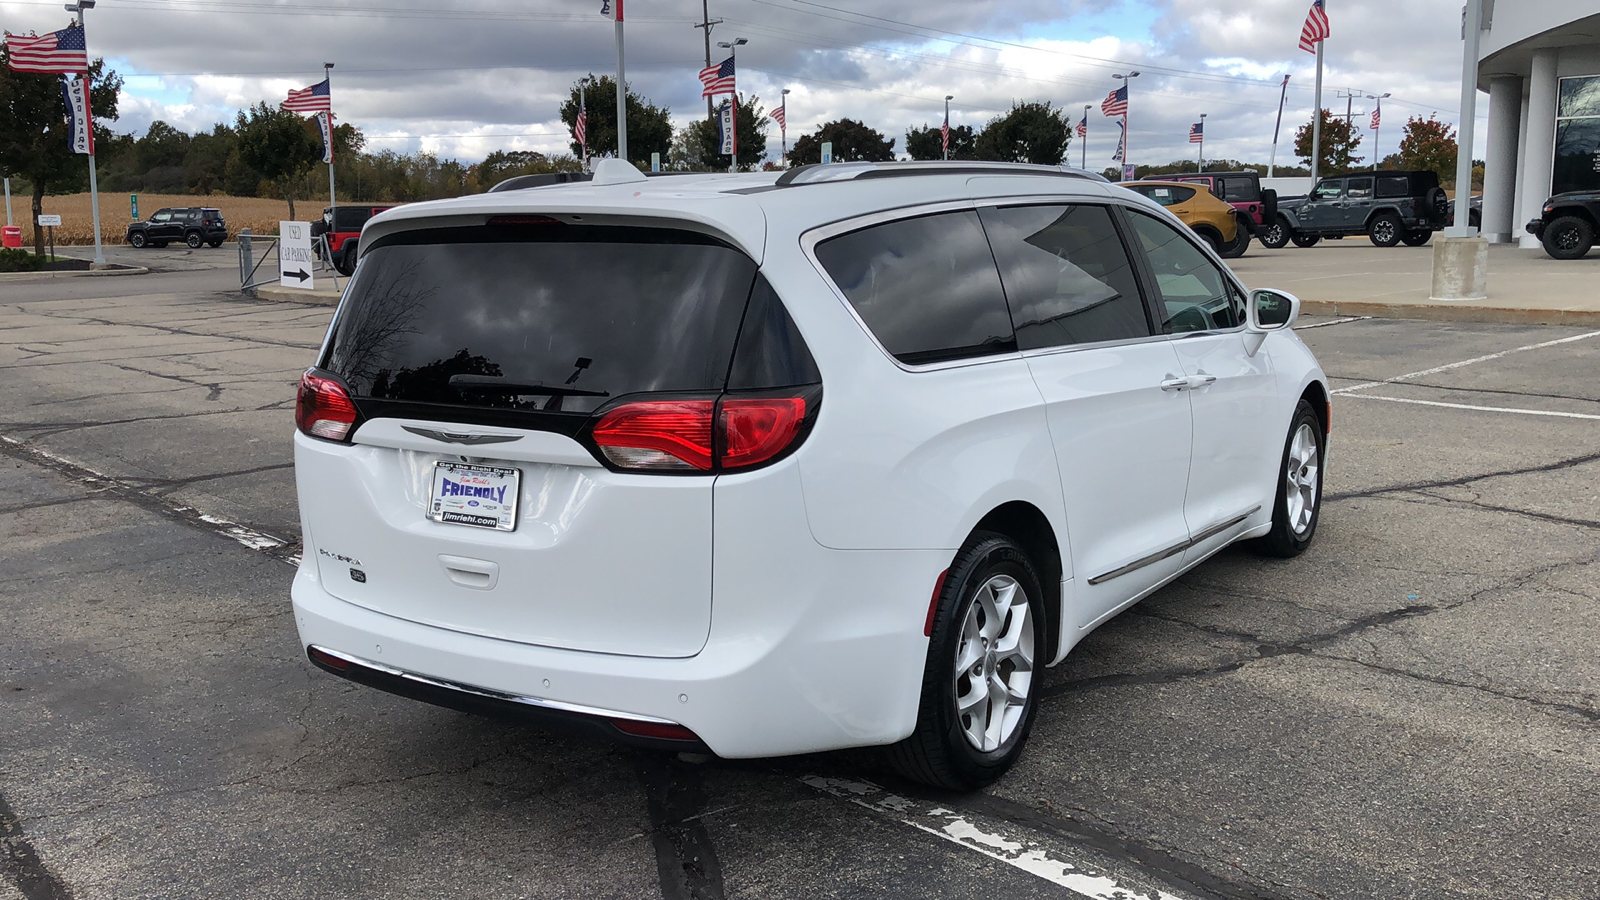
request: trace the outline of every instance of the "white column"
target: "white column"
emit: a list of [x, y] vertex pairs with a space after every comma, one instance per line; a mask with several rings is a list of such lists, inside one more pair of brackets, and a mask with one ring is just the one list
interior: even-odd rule
[[1503, 243], [1513, 240], [1517, 227], [1513, 216], [1518, 165], [1517, 150], [1522, 107], [1522, 79], [1517, 76], [1497, 76], [1491, 80], [1485, 180], [1482, 213], [1482, 234], [1492, 243]]
[[1526, 144], [1528, 129], [1529, 102], [1529, 82], [1523, 78], [1520, 102], [1520, 116], [1518, 136], [1517, 155], [1518, 166], [1513, 175], [1513, 180], [1515, 187], [1515, 197], [1513, 205], [1513, 225], [1512, 243], [1517, 243], [1524, 230], [1525, 221], [1517, 222], [1524, 204], [1523, 193], [1522, 163], [1526, 158]]
[[[1552, 182], [1555, 121], [1557, 102], [1557, 67], [1558, 51], [1552, 47], [1533, 51], [1529, 99], [1527, 135], [1524, 155], [1520, 161], [1523, 180], [1522, 205], [1518, 218], [1523, 224], [1540, 215], [1544, 201], [1548, 198]], [[1531, 249], [1540, 247], [1539, 239], [1524, 232], [1520, 237], [1520, 246]]]

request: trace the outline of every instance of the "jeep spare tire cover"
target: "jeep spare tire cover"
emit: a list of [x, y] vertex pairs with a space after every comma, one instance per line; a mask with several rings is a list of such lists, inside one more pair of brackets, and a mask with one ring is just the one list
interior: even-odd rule
[[1270, 223], [1276, 220], [1278, 212], [1278, 194], [1276, 190], [1268, 188], [1260, 191], [1262, 205], [1262, 223]]
[[1450, 203], [1446, 193], [1441, 187], [1432, 187], [1426, 195], [1425, 207], [1442, 220], [1448, 218]]

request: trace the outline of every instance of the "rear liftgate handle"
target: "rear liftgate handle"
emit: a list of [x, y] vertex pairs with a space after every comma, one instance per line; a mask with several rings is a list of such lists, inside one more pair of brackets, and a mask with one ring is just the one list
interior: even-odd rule
[[489, 561], [442, 554], [438, 558], [452, 581], [460, 586], [477, 590], [491, 590], [496, 586], [499, 574], [499, 564]]

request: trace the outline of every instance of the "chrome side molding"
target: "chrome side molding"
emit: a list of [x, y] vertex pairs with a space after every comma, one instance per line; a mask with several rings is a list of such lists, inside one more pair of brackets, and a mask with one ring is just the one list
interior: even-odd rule
[[1210, 526], [1193, 535], [1188, 539], [1153, 553], [1105, 573], [1092, 577], [1087, 581], [1091, 585], [1097, 585], [1145, 567], [1176, 555], [1225, 531], [1242, 523], [1261, 509], [1259, 504], [1246, 512]]

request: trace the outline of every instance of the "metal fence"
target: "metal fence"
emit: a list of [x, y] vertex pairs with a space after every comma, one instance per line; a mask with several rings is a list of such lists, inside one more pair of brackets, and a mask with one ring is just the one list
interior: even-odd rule
[[[239, 255], [239, 272], [242, 292], [266, 285], [280, 282], [281, 270], [280, 239], [275, 235], [253, 235], [249, 228], [242, 228], [237, 236]], [[322, 234], [316, 240], [319, 261], [315, 272], [331, 272], [335, 290], [340, 290], [338, 271], [332, 261], [333, 257], [327, 234]], [[268, 275], [256, 281], [259, 270], [269, 257], [274, 261]], [[260, 247], [260, 259], [256, 258], [257, 244], [271, 244], [270, 248]]]

